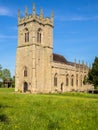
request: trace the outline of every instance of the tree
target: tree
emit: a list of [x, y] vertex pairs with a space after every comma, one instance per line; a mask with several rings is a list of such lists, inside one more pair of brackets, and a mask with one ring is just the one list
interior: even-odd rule
[[89, 83], [92, 83], [96, 89], [97, 86], [98, 88], [98, 57], [95, 57], [94, 63], [92, 64], [92, 68], [90, 70], [88, 74], [88, 79]]
[[2, 66], [0, 64], [0, 87], [2, 87]]
[[5, 80], [7, 80], [11, 78], [11, 75], [10, 70], [6, 69], [3, 69], [2, 72], [2, 78], [3, 82]]
[[2, 66], [0, 64], [0, 80], [2, 77]]
[[3, 69], [2, 71], [2, 75], [3, 85], [4, 87], [8, 87], [8, 89], [11, 85], [11, 81], [12, 83], [11, 79], [11, 75], [10, 70], [6, 69]]
[[83, 84], [86, 85], [88, 81], [88, 80], [87, 76], [84, 76]]
[[15, 85], [15, 76], [13, 76], [12, 81], [12, 86], [14, 89]]

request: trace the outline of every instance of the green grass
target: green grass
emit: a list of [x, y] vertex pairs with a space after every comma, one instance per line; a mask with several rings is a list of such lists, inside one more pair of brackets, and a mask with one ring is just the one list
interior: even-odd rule
[[14, 93], [14, 89], [10, 89], [0, 88], [0, 130], [98, 130], [98, 95], [85, 94], [81, 93], [73, 93], [55, 94], [18, 94]]

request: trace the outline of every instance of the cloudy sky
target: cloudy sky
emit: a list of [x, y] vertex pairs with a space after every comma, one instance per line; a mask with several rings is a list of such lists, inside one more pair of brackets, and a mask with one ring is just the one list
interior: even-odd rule
[[17, 48], [17, 12], [19, 8], [21, 12], [21, 17], [25, 16], [24, 15], [24, 10], [27, 5], [29, 12], [30, 15], [32, 11], [32, 4], [35, 3], [36, 5], [36, 11], [38, 15], [40, 11], [40, 7], [42, 7], [44, 12], [44, 16], [46, 17], [50, 17], [51, 15], [51, 11], [54, 10], [54, 52], [63, 55], [68, 60], [73, 62], [75, 58], [78, 63], [79, 59], [82, 63], [83, 59], [86, 64], [87, 61], [88, 65], [93, 63], [95, 56], [98, 56], [98, 0], [0, 0], [0, 64], [1, 64], [3, 68], [9, 68], [13, 76], [15, 72], [16, 48]]

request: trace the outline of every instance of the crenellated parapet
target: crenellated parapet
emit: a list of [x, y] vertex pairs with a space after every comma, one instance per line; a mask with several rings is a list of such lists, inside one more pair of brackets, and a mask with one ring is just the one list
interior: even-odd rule
[[52, 10], [51, 17], [50, 18], [48, 17], [45, 18], [44, 15], [42, 8], [40, 10], [40, 14], [39, 16], [36, 12], [36, 9], [34, 3], [32, 9], [32, 14], [28, 14], [28, 9], [29, 8], [25, 7], [25, 16], [23, 17], [21, 17], [20, 12], [20, 10], [18, 10], [18, 26], [22, 25], [26, 23], [33, 22], [39, 22], [37, 23], [44, 25], [42, 26], [47, 25], [48, 25], [53, 27], [54, 25], [54, 14]]

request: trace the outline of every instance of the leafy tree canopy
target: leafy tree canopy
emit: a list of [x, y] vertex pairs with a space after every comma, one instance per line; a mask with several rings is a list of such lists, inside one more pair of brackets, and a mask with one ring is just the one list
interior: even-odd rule
[[88, 76], [89, 83], [90, 83], [94, 84], [95, 88], [98, 87], [98, 57], [95, 57], [94, 63], [92, 65], [92, 69], [89, 71]]
[[10, 70], [6, 69], [3, 69], [2, 72], [2, 77], [3, 81], [7, 79], [10, 79], [11, 77], [11, 75]]
[[2, 66], [0, 64], [0, 80], [2, 77]]
[[9, 69], [6, 68], [2, 69], [1, 63], [0, 66], [0, 87], [5, 87], [6, 84], [9, 88], [10, 86], [14, 87], [15, 85], [15, 78], [11, 78], [11, 74]]

